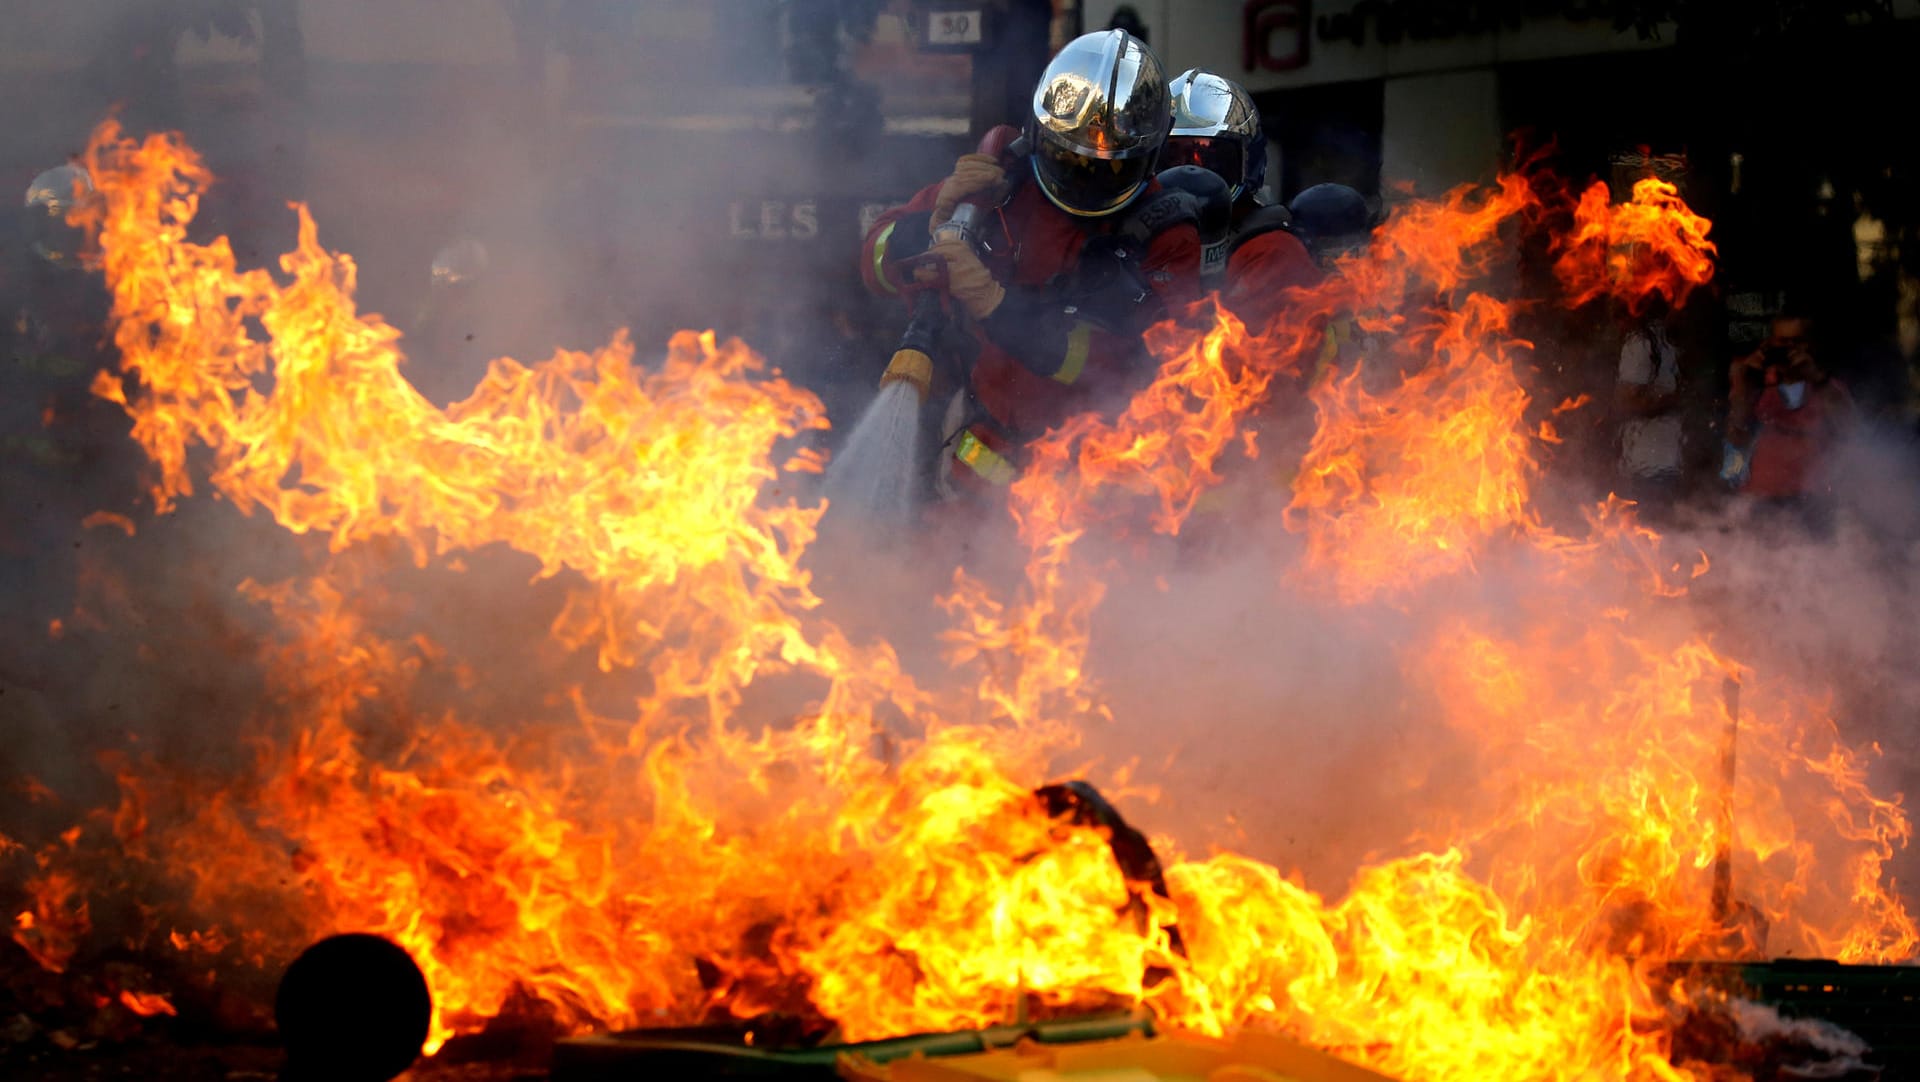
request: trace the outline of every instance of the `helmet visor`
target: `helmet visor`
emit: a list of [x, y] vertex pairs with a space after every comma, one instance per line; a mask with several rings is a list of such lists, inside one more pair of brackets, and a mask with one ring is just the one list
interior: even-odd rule
[[1155, 155], [1148, 154], [1125, 158], [1101, 159], [1080, 154], [1066, 147], [1043, 141], [1033, 158], [1036, 177], [1051, 200], [1070, 213], [1087, 216], [1103, 215], [1121, 209], [1143, 189], [1152, 171]]
[[1168, 168], [1186, 165], [1196, 166], [1214, 173], [1236, 191], [1244, 185], [1246, 173], [1245, 148], [1239, 139], [1197, 136], [1173, 136], [1167, 140], [1161, 164]]

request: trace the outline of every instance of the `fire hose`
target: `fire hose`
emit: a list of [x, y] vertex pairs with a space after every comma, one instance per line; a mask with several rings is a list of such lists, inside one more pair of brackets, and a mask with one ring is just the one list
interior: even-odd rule
[[[908, 299], [911, 315], [906, 329], [880, 383], [882, 390], [894, 382], [905, 382], [916, 388], [923, 404], [930, 393], [936, 340], [945, 323], [944, 299], [948, 285], [944, 261], [933, 255], [920, 255], [903, 261], [900, 267], [906, 280], [901, 287], [902, 295]], [[959, 203], [948, 218], [931, 230], [931, 241], [959, 240], [977, 248], [985, 210], [976, 203]], [[1021, 149], [1018, 130], [1004, 124], [989, 131], [978, 144], [978, 152], [1004, 161], [1018, 155]], [[932, 272], [922, 277], [921, 270]]]

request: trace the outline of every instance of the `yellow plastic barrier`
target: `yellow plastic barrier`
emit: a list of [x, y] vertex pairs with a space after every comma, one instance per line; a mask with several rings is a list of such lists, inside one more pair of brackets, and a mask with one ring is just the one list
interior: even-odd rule
[[978, 1053], [930, 1058], [921, 1053], [882, 1064], [858, 1056], [842, 1055], [837, 1071], [846, 1082], [1393, 1082], [1386, 1077], [1280, 1035], [1249, 1033], [1225, 1040], [1175, 1032], [1150, 1037], [1134, 1034], [1121, 1038], [1077, 1043], [1045, 1044], [1026, 1039], [1006, 1048]]

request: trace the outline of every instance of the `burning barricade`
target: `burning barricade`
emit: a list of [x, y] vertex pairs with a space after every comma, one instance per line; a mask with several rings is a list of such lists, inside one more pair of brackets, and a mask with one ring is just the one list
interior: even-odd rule
[[[17, 849], [15, 943], [47, 971], [90, 965], [106, 941], [181, 956], [195, 973], [270, 972], [324, 934], [366, 931], [406, 949], [432, 992], [428, 1053], [514, 1013], [536, 1015], [548, 1035], [722, 1025], [815, 1048], [1057, 1021], [1116, 1008], [1193, 1040], [1173, 1076], [1325, 1078], [1247, 1051], [1277, 1033], [1361, 1071], [1407, 1079], [1724, 1077], [1733, 1054], [1689, 1040], [1667, 963], [1725, 956], [1744, 930], [1765, 926], [1763, 952], [1868, 964], [1910, 960], [1920, 937], [1885, 868], [1910, 831], [1904, 809], [1868, 782], [1870, 752], [1843, 740], [1822, 691], [1724, 654], [1675, 602], [1705, 562], [1670, 552], [1616, 500], [1567, 525], [1539, 510], [1540, 454], [1558, 418], [1528, 392], [1516, 305], [1481, 289], [1519, 229], [1550, 231], [1548, 270], [1570, 302], [1658, 293], [1679, 303], [1712, 272], [1706, 225], [1656, 182], [1619, 207], [1529, 175], [1404, 208], [1322, 286], [1300, 291], [1275, 326], [1248, 329], [1228, 316], [1153, 331], [1158, 377], [1120, 411], [1078, 417], [1039, 440], [1008, 495], [1017, 572], [937, 569], [940, 665], [843, 629], [806, 568], [821, 509], [793, 495], [820, 467], [817, 405], [741, 344], [684, 332], [651, 364], [626, 340], [530, 365], [499, 359], [469, 397], [440, 410], [407, 383], [397, 329], [354, 308], [352, 259], [325, 250], [308, 215], [279, 272], [239, 268], [228, 245], [189, 237], [208, 176], [189, 150], [164, 137], [131, 144], [108, 126], [85, 161], [122, 366], [94, 389], [125, 408], [153, 468], [154, 515], [106, 550], [133, 560], [157, 535], [201, 562], [225, 593], [204, 625], [140, 639], [129, 664], [159, 670], [215, 640], [244, 678], [218, 688], [228, 770], [130, 747], [115, 762], [117, 801], [53, 843]], [[1106, 761], [1088, 749], [1134, 722], [1258, 746], [1247, 721], [1316, 733], [1297, 702], [1234, 693], [1240, 673], [1278, 664], [1260, 645], [1343, 636], [1384, 661], [1408, 754], [1369, 778], [1399, 795], [1353, 811], [1398, 836], [1353, 856], [1343, 882], [1283, 872], [1285, 828], [1249, 840], [1273, 859], [1143, 839], [1089, 789], [1034, 789], [1075, 759], [1119, 801], [1147, 801], [1154, 767]], [[1386, 350], [1310, 392], [1316, 427], [1277, 515], [1235, 524], [1251, 542], [1229, 573], [1248, 625], [1230, 658], [1211, 639], [1102, 647], [1180, 616], [1181, 535], [1204, 497], [1263, 453], [1251, 426], [1333, 318], [1359, 318]], [[102, 572], [69, 631], [104, 649], [144, 584]], [[1109, 695], [1171, 654], [1232, 678], [1192, 677], [1163, 716], [1146, 695]], [[989, 1078], [1059, 1071], [1071, 1056], [985, 1042]], [[208, 519], [274, 539], [243, 555], [193, 545]], [[1266, 756], [1272, 786], [1313, 789], [1315, 767]], [[1740, 684], [1738, 769], [1727, 772], [1728, 679]], [[1443, 786], [1428, 771], [1449, 756], [1471, 784]], [[1151, 618], [1117, 627], [1102, 620], [1145, 606]], [[889, 1078], [958, 1077], [897, 1065]]]

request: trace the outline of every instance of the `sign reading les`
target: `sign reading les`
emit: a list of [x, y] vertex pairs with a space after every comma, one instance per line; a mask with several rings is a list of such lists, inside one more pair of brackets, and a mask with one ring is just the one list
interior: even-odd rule
[[753, 241], [813, 241], [820, 233], [816, 202], [810, 200], [789, 203], [779, 200], [763, 200], [756, 205], [737, 201], [729, 204], [729, 232], [734, 239]]
[[1246, 0], [1243, 10], [1243, 65], [1246, 71], [1260, 70], [1282, 72], [1297, 70], [1306, 66], [1309, 60], [1311, 0]]

